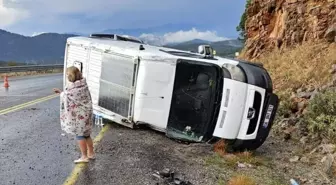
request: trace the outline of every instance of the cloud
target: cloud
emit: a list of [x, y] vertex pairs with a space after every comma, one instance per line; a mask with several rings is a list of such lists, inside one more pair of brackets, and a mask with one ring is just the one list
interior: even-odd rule
[[173, 7], [176, 7], [177, 3], [179, 2], [178, 6], [183, 5], [188, 5], [194, 1], [190, 0], [185, 0], [182, 2], [176, 1], [178, 0], [167, 1], [147, 0], [143, 1], [135, 0], [112, 0], [108, 1], [104, 0], [95, 0], [97, 1], [89, 0], [8, 0], [17, 7], [23, 7], [33, 13], [39, 14], [46, 12], [50, 14], [68, 14], [87, 13], [92, 15], [108, 13], [109, 14], [120, 11], [127, 11], [150, 10], [168, 10]]
[[198, 39], [215, 42], [216, 41], [228, 40], [228, 38], [223, 37], [216, 35], [218, 34], [214, 31], [199, 31], [195, 28], [192, 29], [187, 31], [180, 30], [182, 31], [166, 33], [162, 36], [160, 36], [152, 34], [142, 34], [139, 39], [142, 39], [151, 44], [160, 45], [162, 45], [172, 43], [177, 43], [184, 42], [196, 39]]
[[4, 1], [5, 0], [0, 0], [0, 27], [6, 27], [16, 23], [21, 20], [27, 17], [28, 17], [28, 12], [27, 12], [24, 10], [16, 9], [8, 7], [5, 6]]
[[34, 37], [45, 33], [47, 32], [34, 32], [31, 37]]
[[159, 36], [152, 34], [142, 34], [139, 38], [145, 42], [149, 44], [160, 46], [165, 45], [166, 43], [163, 36]]
[[[81, 30], [90, 31], [115, 28], [138, 27], [143, 27], [159, 25], [163, 22], [176, 22], [169, 20], [163, 20], [165, 12], [177, 16], [178, 12], [176, 8], [177, 5], [186, 7], [190, 5], [191, 0], [184, 0], [183, 2], [179, 2], [176, 0], [167, 1], [147, 0], [142, 1], [136, 0], [95, 0], [97, 1], [89, 0], [0, 0], [1, 8], [6, 3], [6, 10], [10, 8], [12, 17], [14, 17], [11, 22], [12, 26], [8, 29], [15, 31], [24, 29], [25, 35], [30, 35], [34, 32], [37, 32], [36, 28], [40, 30], [53, 30], [57, 32], [72, 31], [76, 31]], [[29, 18], [19, 24], [15, 24], [20, 16], [20, 12], [24, 12], [29, 13]], [[148, 23], [152, 23], [154, 25], [148, 25]], [[1, 16], [1, 22], [2, 20], [4, 16]], [[157, 17], [158, 13], [161, 17]]]
[[194, 28], [188, 31], [180, 31], [173, 33], [168, 33], [164, 35], [164, 37], [165, 41], [170, 42], [182, 42], [191, 40], [196, 39], [198, 39], [210, 41], [216, 41], [227, 40], [227, 38], [222, 37], [218, 36], [216, 32], [214, 31], [204, 31], [206, 32], [199, 31], [196, 29]]
[[[217, 0], [202, 1], [202, 4], [193, 0], [185, 0], [181, 1], [175, 0], [164, 1], [152, 0], [59, 0], [0, 0], [0, 26], [5, 25], [7, 30], [19, 33], [26, 35], [30, 35], [41, 30], [51, 32], [91, 32], [109, 29], [126, 28], [144, 28], [169, 24], [177, 24], [182, 23], [196, 25], [197, 29], [208, 30], [215, 30], [222, 35], [233, 36], [237, 36], [235, 28], [238, 23], [245, 4], [247, 0], [237, 0], [233, 1]], [[187, 30], [192, 27], [185, 28], [181, 27], [182, 30]], [[173, 32], [176, 30], [167, 30]], [[176, 32], [175, 36], [179, 37]], [[6, 11], [6, 15], [2, 14]]]

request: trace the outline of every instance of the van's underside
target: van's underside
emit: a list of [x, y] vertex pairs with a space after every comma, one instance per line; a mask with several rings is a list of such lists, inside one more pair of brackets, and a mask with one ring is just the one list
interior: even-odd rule
[[192, 142], [197, 142], [206, 141], [211, 138], [216, 125], [217, 118], [219, 110], [223, 84], [223, 80], [221, 71], [219, 67], [214, 65], [203, 63], [184, 60], [179, 60], [177, 63], [173, 94], [167, 128], [167, 136], [172, 138]]

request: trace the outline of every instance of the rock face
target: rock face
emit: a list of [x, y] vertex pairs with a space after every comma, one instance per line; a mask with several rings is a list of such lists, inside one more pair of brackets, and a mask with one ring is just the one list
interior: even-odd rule
[[255, 58], [268, 49], [287, 47], [307, 41], [323, 40], [334, 43], [336, 34], [336, 0], [251, 0], [251, 2], [246, 10], [247, 18], [245, 26], [247, 37], [246, 46], [245, 44], [246, 57], [251, 58]]

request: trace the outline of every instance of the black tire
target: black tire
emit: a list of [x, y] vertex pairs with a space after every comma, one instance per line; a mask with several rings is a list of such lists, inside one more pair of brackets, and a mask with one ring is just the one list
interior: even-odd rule
[[207, 144], [214, 144], [218, 142], [218, 141], [222, 139], [217, 137], [212, 137], [211, 139], [207, 141]]
[[236, 140], [232, 141], [229, 145], [232, 150], [236, 152], [250, 151], [254, 151], [264, 144], [263, 143], [266, 141], [266, 140], [271, 130], [273, 123], [270, 123], [267, 128], [265, 128], [260, 124], [257, 135], [256, 139], [252, 140]]
[[234, 152], [254, 151], [260, 147], [265, 141], [267, 137], [265, 138], [261, 138], [257, 140], [237, 140], [230, 145], [229, 146], [230, 149]]

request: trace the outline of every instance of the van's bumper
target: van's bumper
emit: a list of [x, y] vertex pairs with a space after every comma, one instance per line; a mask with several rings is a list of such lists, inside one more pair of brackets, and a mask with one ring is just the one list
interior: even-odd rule
[[225, 79], [224, 84], [224, 91], [222, 100], [222, 104], [216, 127], [213, 136], [230, 140], [255, 140], [265, 135], [264, 132], [268, 132], [273, 122], [278, 105], [278, 98], [275, 94], [267, 92], [263, 88], [248, 84], [235, 81], [229, 79]]
[[233, 150], [243, 150], [247, 149], [250, 150], [254, 150], [258, 148], [264, 143], [268, 136], [274, 121], [278, 107], [279, 103], [279, 100], [277, 95], [270, 93], [269, 92], [266, 97], [264, 105], [264, 108], [261, 121], [259, 125], [257, 134], [255, 139], [250, 140], [238, 139], [234, 140], [234, 141], [231, 146]]
[[[272, 93], [268, 93], [270, 94], [267, 94], [265, 103], [264, 108], [264, 112], [262, 116], [262, 125], [261, 125], [263, 129], [266, 129], [271, 127], [275, 118], [276, 113], [279, 103], [279, 99], [277, 95]], [[260, 127], [259, 130], [260, 132]]]
[[[263, 141], [267, 138], [273, 124], [276, 115], [277, 107], [278, 109], [279, 100], [277, 95], [272, 93], [271, 93], [266, 94], [266, 95], [264, 104], [262, 114], [259, 125], [257, 129], [257, 133], [255, 138], [252, 140], [256, 140], [259, 142], [265, 142]], [[240, 139], [242, 138], [237, 138]]]

